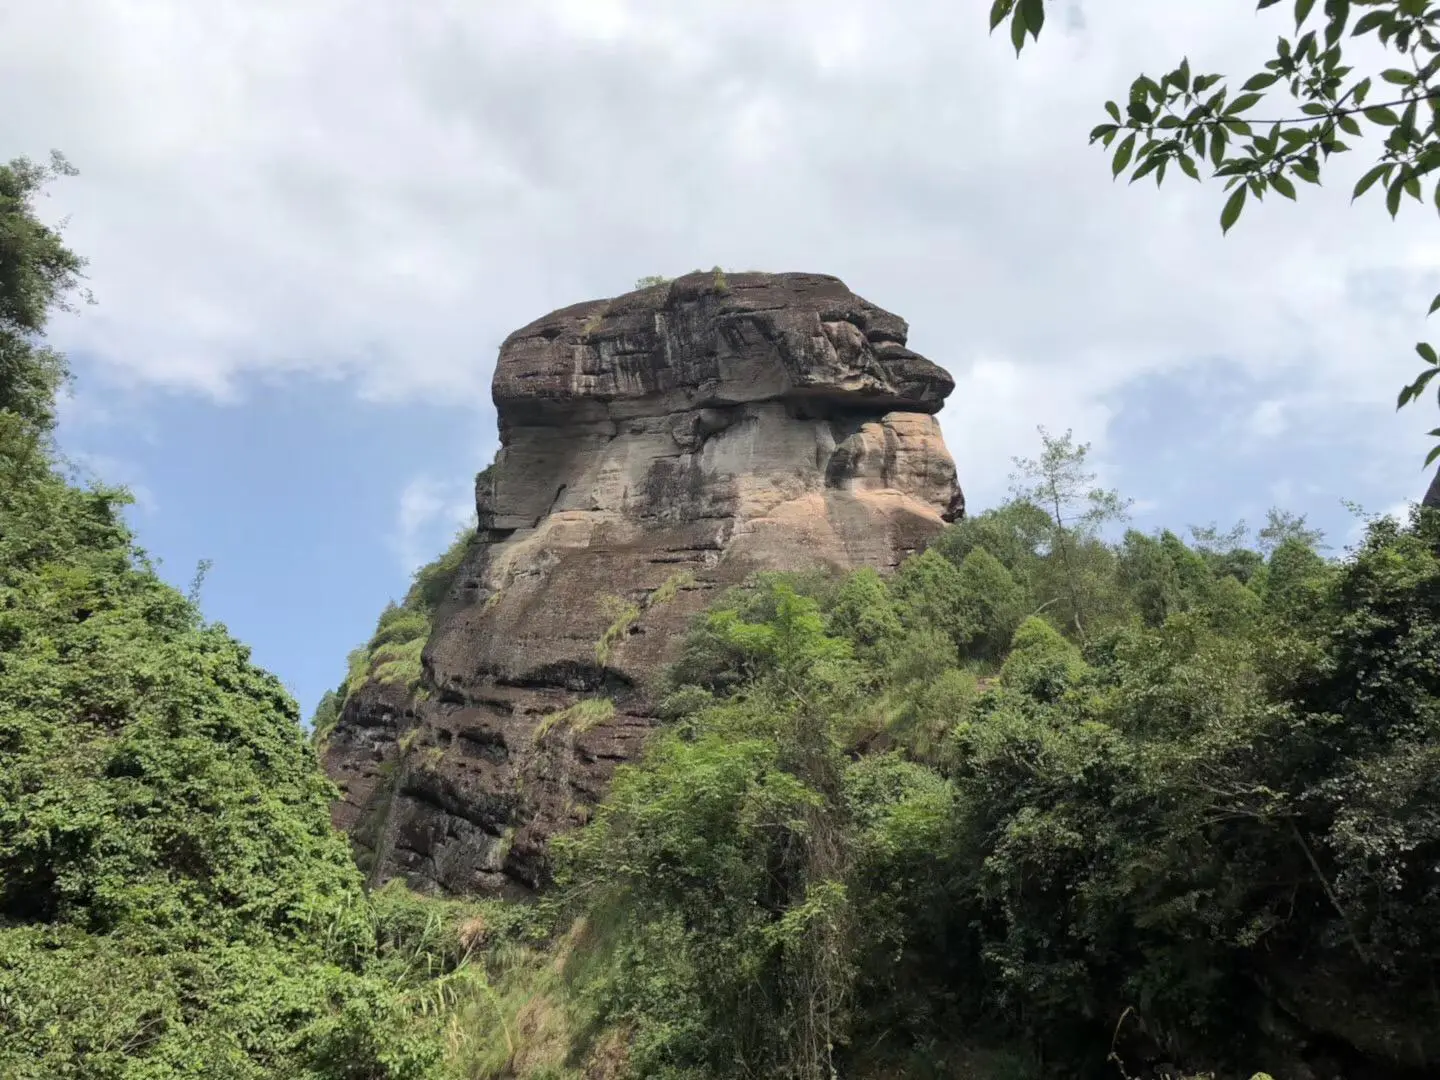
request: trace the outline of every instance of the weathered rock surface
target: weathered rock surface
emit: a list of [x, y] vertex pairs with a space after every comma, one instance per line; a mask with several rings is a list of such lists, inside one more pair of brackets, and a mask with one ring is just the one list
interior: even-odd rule
[[892, 568], [963, 511], [963, 500], [935, 416], [954, 383], [941, 368], [906, 348], [907, 325], [823, 274], [691, 275], [670, 283], [557, 311], [513, 333], [501, 347], [493, 387], [503, 445], [494, 464], [477, 478], [478, 535], [426, 646], [422, 690], [409, 702], [375, 688], [352, 696], [326, 751], [326, 767], [345, 793], [335, 813], [379, 878], [402, 874], [418, 887], [522, 895], [544, 885], [547, 837], [583, 821], [619, 763], [635, 759], [655, 724], [656, 680], [675, 655], [687, 624], [717, 593], [759, 570]]

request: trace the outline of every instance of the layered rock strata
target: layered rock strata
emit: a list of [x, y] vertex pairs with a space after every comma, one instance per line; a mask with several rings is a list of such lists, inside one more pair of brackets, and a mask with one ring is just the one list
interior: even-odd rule
[[559, 310], [513, 333], [501, 347], [493, 384], [502, 448], [475, 484], [479, 530], [425, 648], [423, 685], [410, 697], [373, 685], [352, 696], [324, 754], [327, 769], [345, 794], [334, 810], [376, 880], [400, 874], [418, 886], [466, 893], [527, 894], [545, 884], [547, 838], [585, 820], [618, 764], [636, 759], [655, 724], [656, 682], [676, 654], [688, 624], [720, 591], [761, 570], [891, 568], [964, 511], [963, 499], [935, 415], [954, 386], [946, 371], [907, 348], [906, 322], [858, 297], [836, 278], [812, 274], [706, 274]]

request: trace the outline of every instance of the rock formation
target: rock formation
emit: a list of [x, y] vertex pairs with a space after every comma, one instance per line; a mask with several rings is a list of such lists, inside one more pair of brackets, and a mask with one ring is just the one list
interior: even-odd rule
[[655, 723], [656, 679], [675, 656], [688, 622], [719, 593], [756, 571], [895, 566], [964, 510], [955, 470], [934, 416], [954, 385], [944, 370], [906, 348], [907, 325], [823, 274], [696, 274], [614, 298], [567, 307], [514, 332], [501, 347], [493, 384], [503, 449], [475, 484], [479, 529], [449, 597], [436, 612], [420, 689], [412, 696], [374, 684], [352, 695], [326, 748], [326, 767], [345, 793], [334, 813], [378, 878], [401, 874], [420, 887], [516, 895], [544, 884], [546, 838], [585, 819], [618, 764], [635, 758]]

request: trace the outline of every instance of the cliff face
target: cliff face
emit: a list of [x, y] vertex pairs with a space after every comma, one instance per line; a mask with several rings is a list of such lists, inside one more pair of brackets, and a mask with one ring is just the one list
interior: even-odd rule
[[906, 348], [905, 321], [858, 298], [835, 278], [813, 274], [734, 275], [727, 281], [708, 273], [555, 312], [513, 333], [502, 346], [493, 383], [503, 449], [475, 485], [479, 529], [447, 598], [437, 609], [416, 694], [373, 685], [351, 696], [325, 751], [325, 765], [345, 793], [334, 814], [378, 879], [400, 874], [420, 887], [520, 895], [544, 885], [547, 837], [583, 821], [619, 763], [635, 758], [656, 721], [657, 678], [676, 655], [688, 622], [721, 590], [760, 570], [891, 568], [963, 511], [963, 499], [934, 415], [954, 385], [944, 370]]

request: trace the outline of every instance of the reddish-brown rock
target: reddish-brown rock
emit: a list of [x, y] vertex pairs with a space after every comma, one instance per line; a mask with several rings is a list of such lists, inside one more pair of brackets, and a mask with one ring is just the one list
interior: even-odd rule
[[675, 655], [689, 620], [721, 590], [757, 571], [895, 566], [964, 509], [935, 415], [954, 384], [944, 370], [906, 348], [907, 324], [854, 295], [837, 278], [811, 274], [692, 274], [667, 284], [564, 309], [513, 333], [501, 347], [493, 387], [503, 445], [494, 464], [476, 479], [479, 532], [450, 596], [436, 613], [420, 692], [408, 703], [373, 689], [353, 696], [327, 746], [326, 767], [346, 793], [335, 813], [380, 878], [401, 873], [418, 886], [465, 892], [526, 893], [545, 883], [547, 838], [586, 819], [619, 763], [636, 759], [655, 723], [656, 682]]

